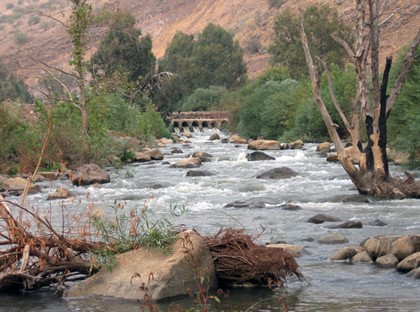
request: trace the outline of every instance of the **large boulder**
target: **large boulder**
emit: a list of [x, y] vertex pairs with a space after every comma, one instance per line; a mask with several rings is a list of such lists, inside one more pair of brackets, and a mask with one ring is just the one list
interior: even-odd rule
[[303, 147], [304, 143], [302, 140], [297, 140], [288, 144], [291, 150], [292, 149], [301, 149]]
[[186, 175], [188, 177], [199, 177], [208, 176], [212, 176], [215, 174], [209, 171], [203, 170], [189, 170]]
[[359, 253], [363, 251], [363, 248], [360, 246], [348, 246], [339, 250], [333, 254], [330, 258], [330, 260], [335, 261], [341, 261], [351, 259]]
[[291, 169], [287, 167], [281, 167], [279, 168], [275, 168], [257, 176], [256, 178], [259, 179], [286, 179], [297, 176], [299, 174], [298, 173]]
[[210, 136], [209, 140], [212, 141], [216, 140], [220, 140], [220, 135], [218, 133], [214, 133]]
[[254, 152], [253, 152], [246, 155], [246, 159], [249, 161], [260, 161], [271, 160], [275, 160], [275, 157], [266, 154], [266, 153], [258, 151]]
[[234, 134], [232, 135], [231, 135], [229, 139], [230, 143], [237, 144], [247, 144], [248, 142], [248, 140], [239, 136], [240, 135]]
[[148, 162], [152, 160], [151, 156], [148, 154], [144, 152], [135, 152], [134, 155], [133, 161], [138, 162]]
[[170, 165], [170, 168], [196, 168], [201, 166], [201, 162], [199, 158], [188, 158], [179, 160], [174, 164]]
[[280, 144], [278, 141], [272, 140], [255, 140], [248, 143], [248, 149], [253, 150], [280, 150]]
[[412, 254], [416, 252], [420, 251], [420, 235], [410, 235], [408, 236], [403, 236], [399, 238], [392, 243], [392, 245], [390, 253], [394, 255], [400, 260], [402, 260]]
[[57, 188], [56, 191], [48, 195], [47, 201], [48, 200], [65, 199], [69, 198], [74, 196], [70, 191], [65, 188]]
[[[13, 178], [10, 178], [5, 180], [2, 184], [2, 188], [6, 190], [9, 194], [19, 194], [23, 192], [28, 182], [27, 180], [21, 177], [17, 177]], [[30, 194], [40, 191], [40, 187], [35, 185], [31, 184], [28, 191], [29, 195]]]
[[342, 220], [336, 217], [324, 214], [318, 214], [314, 216], [310, 218], [309, 218], [307, 222], [311, 223], [320, 224], [326, 222], [338, 222], [342, 221]]
[[269, 248], [277, 248], [282, 249], [287, 252], [291, 254], [296, 257], [301, 256], [304, 250], [304, 248], [303, 246], [287, 244], [283, 243], [277, 243], [275, 244], [267, 244], [266, 247]]
[[416, 269], [420, 267], [420, 252], [417, 252], [407, 257], [403, 260], [397, 265], [397, 270], [401, 272], [408, 272], [412, 270]]
[[159, 143], [160, 142], [165, 145], [173, 144], [174, 143], [173, 139], [164, 138], [160, 138], [162, 139], [159, 139]]
[[383, 268], [392, 268], [396, 267], [398, 263], [398, 259], [393, 255], [392, 254], [388, 254], [377, 258], [375, 262], [376, 265]]
[[197, 151], [193, 153], [191, 157], [196, 158], [197, 158], [202, 162], [208, 162], [212, 161], [213, 156], [211, 154], [201, 151]]
[[96, 183], [100, 184], [109, 183], [110, 181], [110, 177], [108, 173], [95, 164], [85, 164], [78, 168], [75, 173], [72, 174], [71, 179], [72, 183], [79, 186], [84, 185], [96, 184]]
[[362, 222], [358, 221], [349, 221], [335, 225], [327, 226], [327, 228], [336, 229], [343, 228], [347, 229], [356, 228], [363, 228], [363, 226]]
[[412, 277], [416, 279], [420, 279], [420, 267], [412, 270], [408, 273], [407, 272], [407, 276], [408, 276]]
[[321, 143], [317, 146], [316, 151], [320, 153], [327, 153], [331, 152], [331, 147], [329, 142], [324, 142], [322, 143]]
[[163, 154], [159, 149], [155, 148], [154, 149], [148, 148], [144, 148], [140, 151], [143, 153], [150, 156], [151, 160], [162, 160], [164, 159], [164, 155]]
[[[201, 283], [202, 278], [206, 283], [206, 287], [212, 288], [217, 287], [217, 280], [214, 265], [211, 254], [203, 238], [193, 231], [186, 231], [179, 234], [177, 241], [171, 247], [173, 253], [165, 253], [158, 250], [142, 248], [118, 255], [116, 263], [111, 270], [104, 268], [90, 278], [70, 288], [64, 295], [68, 297], [103, 296], [135, 300], [143, 300], [147, 294], [154, 301], [182, 295], [187, 295], [192, 291], [197, 291], [197, 283]], [[147, 286], [147, 292], [141, 287], [143, 283]]]
[[367, 251], [362, 251], [354, 256], [351, 260], [354, 262], [361, 262], [370, 263], [372, 262], [372, 258], [371, 257]]
[[181, 136], [187, 138], [191, 138], [194, 136], [189, 132], [183, 132], [182, 131]]
[[316, 241], [321, 244], [343, 244], [348, 242], [348, 239], [343, 235], [339, 233], [332, 233], [321, 237]]
[[392, 243], [399, 237], [393, 237], [377, 236], [375, 237], [371, 237], [364, 242], [363, 246], [364, 248], [374, 260], [379, 257], [387, 254], [390, 253], [392, 247]]

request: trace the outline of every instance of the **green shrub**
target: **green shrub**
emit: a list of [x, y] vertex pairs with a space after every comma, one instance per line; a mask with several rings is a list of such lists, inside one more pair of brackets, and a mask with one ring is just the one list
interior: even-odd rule
[[29, 37], [27, 35], [20, 32], [16, 32], [18, 33], [15, 33], [15, 42], [20, 45], [22, 45], [28, 42], [29, 42]]
[[91, 221], [96, 230], [99, 235], [99, 239], [104, 242], [106, 247], [95, 251], [94, 254], [95, 265], [100, 266], [105, 266], [110, 270], [115, 263], [115, 255], [121, 253], [140, 247], [151, 248], [155, 248], [164, 251], [169, 251], [169, 245], [175, 240], [177, 232], [170, 220], [171, 217], [179, 217], [187, 211], [185, 205], [170, 205], [168, 214], [160, 217], [156, 216], [146, 201], [143, 207], [135, 207], [127, 211], [128, 210], [124, 203], [116, 203], [112, 208], [113, 212], [111, 216], [105, 214], [101, 211], [96, 211], [91, 216]]
[[297, 106], [293, 100], [294, 92], [297, 82], [291, 79], [287, 79], [281, 82], [275, 81], [267, 81], [263, 84], [255, 88], [253, 92], [246, 97], [240, 112], [240, 120], [239, 127], [241, 134], [252, 138], [256, 138], [260, 136], [270, 139], [277, 139], [287, 130], [292, 127]]
[[14, 8], [14, 4], [10, 3], [7, 3], [6, 5], [6, 9], [9, 10]]
[[160, 114], [154, 110], [153, 106], [148, 106], [145, 112], [141, 113], [139, 122], [140, 132], [140, 136], [142, 139], [147, 141], [153, 138], [159, 138], [166, 137], [170, 139], [171, 135], [169, 131]]
[[185, 101], [183, 102], [181, 110], [184, 111], [208, 111], [213, 109], [220, 104], [223, 99], [228, 93], [227, 89], [225, 87], [217, 86], [211, 86], [207, 89], [203, 88], [197, 88], [194, 93], [187, 97]]
[[39, 23], [40, 21], [40, 17], [37, 15], [31, 15], [28, 20], [28, 25], [35, 25]]
[[286, 0], [268, 0], [269, 8], [275, 8], [277, 9], [281, 7], [282, 5], [286, 3]]
[[261, 41], [257, 38], [250, 38], [247, 42], [245, 48], [247, 52], [253, 54], [257, 53], [261, 50], [262, 46]]

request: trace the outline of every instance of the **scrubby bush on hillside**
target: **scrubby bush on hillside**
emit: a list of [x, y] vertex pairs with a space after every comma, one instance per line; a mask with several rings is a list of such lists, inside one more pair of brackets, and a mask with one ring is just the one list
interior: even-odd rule
[[275, 8], [277, 9], [281, 7], [282, 5], [286, 3], [286, 0], [268, 0], [269, 7], [271, 8]]
[[20, 45], [22, 45], [28, 42], [29, 42], [29, 37], [27, 35], [20, 32], [17, 32], [15, 35], [15, 42]]
[[32, 103], [33, 99], [26, 86], [22, 81], [18, 79], [11, 73], [0, 63], [0, 102], [7, 100], [15, 101], [20, 102]]

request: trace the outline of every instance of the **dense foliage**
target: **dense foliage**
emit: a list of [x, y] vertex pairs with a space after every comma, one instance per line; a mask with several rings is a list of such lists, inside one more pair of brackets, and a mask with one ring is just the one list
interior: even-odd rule
[[[304, 11], [303, 16], [307, 33], [311, 35], [309, 39], [309, 44], [313, 54], [321, 56], [328, 64], [336, 64], [343, 68], [346, 61], [347, 54], [343, 47], [332, 38], [331, 34], [335, 33], [341, 38], [348, 42], [352, 42], [351, 30], [339, 17], [336, 10], [326, 5], [319, 6], [311, 5]], [[299, 31], [300, 20], [299, 16], [294, 14], [290, 10], [285, 10], [276, 18], [274, 26], [275, 39], [270, 48], [273, 63], [286, 66], [290, 71], [292, 78], [297, 79], [307, 76], [307, 70], [305, 58], [301, 43]]]
[[112, 14], [108, 33], [102, 39], [98, 49], [91, 58], [90, 63], [90, 70], [96, 77], [102, 69], [105, 76], [110, 77], [118, 70], [123, 73], [126, 73], [129, 81], [136, 81], [154, 74], [156, 60], [152, 52], [152, 41], [150, 35], [142, 36], [141, 31], [135, 28], [135, 18], [128, 12], [118, 10], [116, 13]]
[[206, 89], [212, 86], [220, 86], [230, 90], [234, 89], [242, 85], [246, 80], [246, 69], [243, 59], [243, 53], [238, 43], [234, 41], [232, 35], [221, 27], [213, 24], [208, 24], [204, 29], [196, 41], [193, 36], [179, 32], [175, 35], [167, 49], [164, 56], [159, 65], [159, 71], [167, 71], [175, 74], [172, 78], [164, 84], [164, 87], [157, 99], [159, 108], [161, 112], [166, 113], [182, 109], [182, 102], [198, 88], [202, 88]]
[[[81, 98], [76, 85], [82, 81], [72, 82], [76, 93], [74, 102], [69, 101], [61, 85], [53, 88], [57, 95], [43, 103], [39, 101], [30, 108], [36, 112], [37, 119], [29, 123], [22, 118], [23, 106], [15, 102], [32, 102], [32, 98], [23, 84], [0, 65], [0, 103], [8, 98], [14, 101], [0, 104], [0, 171], [18, 172], [32, 170], [37, 163], [42, 143], [50, 127], [49, 143], [42, 164], [45, 168], [53, 168], [61, 164], [72, 166], [88, 162], [94, 162], [104, 165], [115, 164], [126, 157], [127, 147], [121, 138], [128, 135], [146, 141], [156, 137], [170, 137], [169, 132], [161, 116], [177, 110], [188, 111], [229, 110], [230, 130], [251, 138], [263, 137], [268, 139], [317, 141], [328, 140], [329, 135], [312, 96], [310, 83], [306, 76], [306, 67], [299, 36], [298, 27], [299, 19], [287, 11], [281, 13], [275, 23], [276, 40], [270, 50], [275, 64], [253, 80], [247, 80], [242, 51], [231, 34], [219, 26], [210, 23], [198, 37], [180, 32], [176, 33], [159, 64], [158, 72], [168, 72], [168, 79], [161, 81], [162, 89], [156, 93], [145, 92], [145, 84], [154, 84], [148, 78], [154, 73], [155, 61], [150, 37], [141, 37], [141, 31], [134, 28], [135, 20], [129, 13], [119, 10], [109, 18], [110, 28], [102, 40], [96, 53], [92, 56], [89, 69], [94, 75], [94, 83], [82, 86], [86, 102], [89, 130], [84, 132], [82, 118], [77, 105]], [[311, 35], [311, 49], [326, 60], [332, 77], [335, 94], [345, 114], [349, 114], [351, 103], [355, 90], [355, 76], [353, 67], [346, 64], [345, 53], [330, 36], [334, 30], [343, 38], [351, 39], [349, 29], [339, 20], [335, 11], [326, 6], [310, 6], [304, 13], [306, 29]], [[418, 113], [420, 70], [420, 58], [416, 58], [408, 79], [389, 119], [389, 141], [392, 146], [409, 152], [413, 160], [420, 155], [420, 117]], [[337, 125], [339, 134], [344, 140], [348, 134], [334, 108], [329, 91], [325, 73], [320, 82], [322, 95], [333, 121]], [[74, 42], [79, 45], [74, 50], [71, 62], [83, 77], [86, 65], [83, 61], [85, 42]], [[393, 66], [394, 72], [400, 71], [402, 61], [398, 59]], [[91, 14], [90, 7], [80, 8], [80, 14]], [[73, 25], [82, 29], [88, 24]], [[65, 84], [70, 85], [66, 80], [60, 78]], [[55, 81], [48, 81], [51, 87]]]
[[[391, 146], [409, 153], [413, 166], [420, 166], [420, 116], [419, 112], [420, 94], [420, 59], [418, 56], [414, 62], [402, 91], [396, 102], [394, 110], [391, 111], [388, 124], [389, 142]], [[396, 73], [398, 73], [402, 66], [402, 53], [394, 66], [392, 74], [394, 81], [396, 78]], [[418, 49], [416, 54], [420, 55], [420, 49]], [[402, 50], [406, 52], [406, 48]]]

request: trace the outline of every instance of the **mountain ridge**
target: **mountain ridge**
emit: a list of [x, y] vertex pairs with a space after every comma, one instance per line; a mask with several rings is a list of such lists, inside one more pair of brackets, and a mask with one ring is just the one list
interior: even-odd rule
[[[287, 1], [279, 8], [269, 7], [268, 0], [167, 0], [139, 1], [119, 0], [120, 6], [133, 14], [136, 18], [136, 26], [145, 34], [150, 34], [153, 41], [153, 52], [157, 58], [162, 57], [174, 34], [178, 31], [196, 35], [210, 22], [220, 25], [233, 34], [244, 50], [244, 56], [250, 78], [255, 77], [269, 65], [268, 48], [273, 39], [273, 25], [275, 17], [283, 10], [289, 9], [297, 14], [311, 4], [326, 4], [336, 8], [343, 19], [349, 22], [355, 18], [354, 1], [350, 0], [303, 0]], [[71, 46], [64, 27], [49, 17], [65, 22], [71, 12], [69, 2], [64, 0], [29, 0], [24, 3], [20, 0], [9, 0], [2, 12], [0, 20], [4, 35], [0, 39], [0, 58], [6, 66], [31, 86], [35, 86], [39, 78], [39, 61], [68, 70]], [[388, 4], [388, 11], [395, 16], [388, 21], [383, 30], [381, 42], [381, 60], [388, 55], [394, 54], [412, 39], [420, 25], [420, 5], [417, 0], [395, 0]], [[93, 44], [87, 55], [94, 53], [104, 29], [99, 28], [92, 31]], [[97, 0], [93, 2], [95, 10], [106, 4], [115, 5], [116, 1]]]

